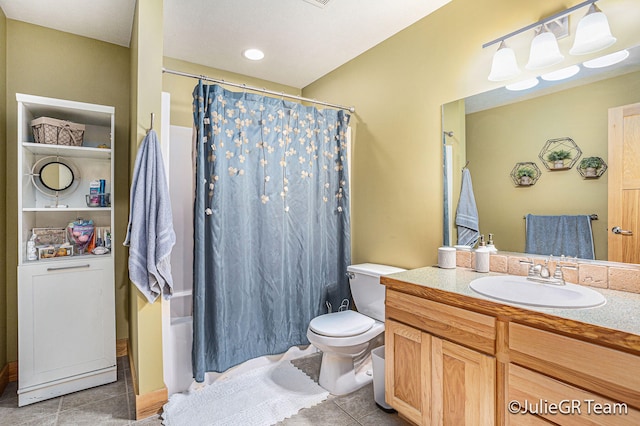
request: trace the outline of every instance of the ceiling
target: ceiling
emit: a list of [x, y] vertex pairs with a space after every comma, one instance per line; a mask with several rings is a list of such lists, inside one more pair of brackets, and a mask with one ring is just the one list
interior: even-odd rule
[[[170, 57], [295, 87], [302, 88], [431, 13], [451, 0], [176, 0], [164, 0], [164, 55]], [[136, 0], [0, 0], [0, 6], [8, 18], [129, 47]], [[265, 59], [256, 62], [245, 59], [240, 53], [251, 46], [265, 51]]]

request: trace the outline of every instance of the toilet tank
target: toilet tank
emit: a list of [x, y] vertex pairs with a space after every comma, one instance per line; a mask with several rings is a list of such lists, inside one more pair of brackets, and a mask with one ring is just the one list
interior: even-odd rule
[[350, 287], [354, 302], [358, 312], [362, 314], [380, 321], [384, 321], [385, 317], [385, 287], [380, 284], [380, 276], [405, 271], [404, 269], [386, 265], [367, 263], [348, 266]]

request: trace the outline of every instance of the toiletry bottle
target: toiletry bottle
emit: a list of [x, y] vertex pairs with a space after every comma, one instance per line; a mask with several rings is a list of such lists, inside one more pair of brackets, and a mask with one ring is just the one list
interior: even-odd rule
[[489, 249], [491, 253], [497, 253], [498, 250], [497, 249], [494, 244], [493, 239], [493, 234], [491, 233], [489, 233], [489, 239], [487, 244], [487, 248]]
[[111, 234], [109, 229], [105, 230], [105, 235], [104, 244], [107, 249], [111, 249]]
[[101, 228], [96, 228], [97, 233], [96, 242], [95, 244], [97, 248], [103, 246], [103, 242], [101, 234]]
[[27, 260], [32, 261], [37, 260], [37, 251], [35, 245], [35, 238], [36, 238], [35, 234], [32, 234], [31, 238], [28, 240], [27, 245]]
[[478, 272], [482, 272], [484, 273], [489, 272], [490, 266], [490, 251], [486, 244], [484, 240], [484, 235], [481, 235], [479, 245], [475, 252], [475, 270]]

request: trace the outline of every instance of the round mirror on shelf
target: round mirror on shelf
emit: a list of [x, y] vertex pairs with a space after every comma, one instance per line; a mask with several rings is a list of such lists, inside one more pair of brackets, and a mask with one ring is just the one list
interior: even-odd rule
[[50, 156], [39, 159], [32, 167], [31, 179], [35, 187], [42, 193], [48, 196], [57, 198], [71, 193], [77, 188], [79, 181], [79, 173], [77, 167], [69, 160], [65, 158], [57, 156]]
[[55, 191], [62, 191], [70, 187], [74, 181], [74, 174], [71, 168], [67, 165], [58, 161], [54, 161], [44, 165], [40, 170], [39, 177], [42, 184], [48, 189]]

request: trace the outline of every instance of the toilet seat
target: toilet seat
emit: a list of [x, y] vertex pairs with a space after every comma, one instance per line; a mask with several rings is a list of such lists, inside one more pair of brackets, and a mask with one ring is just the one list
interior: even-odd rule
[[312, 319], [308, 327], [315, 333], [323, 336], [332, 337], [349, 337], [359, 335], [368, 331], [373, 327], [375, 320], [352, 310], [344, 311], [321, 315]]

